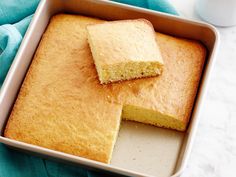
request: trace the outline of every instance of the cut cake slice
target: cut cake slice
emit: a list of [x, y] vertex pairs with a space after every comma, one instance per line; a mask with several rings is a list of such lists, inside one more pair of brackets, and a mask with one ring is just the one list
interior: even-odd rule
[[144, 77], [151, 76], [156, 76], [161, 74], [163, 65], [163, 60], [156, 41], [155, 34], [152, 24], [148, 21], [144, 19], [137, 19], [135, 20], [124, 20], [102, 23], [100, 24], [90, 25], [87, 27], [88, 33], [88, 39], [99, 78], [101, 83], [106, 83], [118, 81], [123, 80], [127, 80]]

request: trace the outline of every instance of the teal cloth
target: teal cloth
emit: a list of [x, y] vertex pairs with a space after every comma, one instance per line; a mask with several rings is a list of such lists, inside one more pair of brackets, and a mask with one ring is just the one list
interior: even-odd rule
[[[32, 18], [34, 12], [40, 0], [0, 0], [0, 88], [4, 80], [17, 51], [23, 37]], [[76, 177], [74, 176], [83, 177], [88, 177], [109, 176], [107, 175], [101, 174], [89, 171], [81, 167], [67, 165], [65, 164], [47, 160], [41, 158], [28, 155], [8, 148], [4, 145], [0, 143], [0, 177]], [[178, 14], [176, 10], [171, 6], [167, 0], [115, 0], [115, 1], [128, 4], [159, 11], [176, 15]]]
[[168, 1], [169, 0], [114, 0], [114, 1], [131, 5], [136, 6], [153, 10], [165, 13], [168, 13], [174, 15], [178, 15], [178, 13], [175, 9]]

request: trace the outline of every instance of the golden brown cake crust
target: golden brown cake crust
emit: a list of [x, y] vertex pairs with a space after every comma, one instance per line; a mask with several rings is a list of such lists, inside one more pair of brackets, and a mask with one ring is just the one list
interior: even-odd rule
[[163, 66], [163, 62], [162, 58], [155, 36], [156, 35], [154, 29], [152, 25], [148, 20], [142, 19], [134, 19], [132, 20], [122, 20], [106, 22], [87, 26], [88, 34], [88, 40], [93, 57], [94, 62], [96, 67], [99, 78], [102, 84], [107, 83], [133, 79], [153, 76], [157, 76], [161, 74]]
[[111, 156], [113, 147], [119, 128], [121, 116], [121, 106], [103, 101], [93, 88], [87, 88], [85, 83], [95, 79], [97, 75], [84, 78], [81, 72], [88, 75], [88, 70], [84, 67], [93, 68], [93, 62], [89, 62], [85, 59], [90, 59], [90, 53], [86, 39], [86, 25], [97, 22], [97, 20], [83, 17], [81, 19], [75, 16], [58, 15], [53, 17], [50, 24], [41, 41], [26, 77], [15, 104], [5, 130], [5, 136], [17, 140], [76, 155], [103, 162], [109, 163]]
[[[99, 24], [88, 25], [87, 27], [88, 31], [96, 43], [96, 47], [102, 54], [98, 61], [100, 65], [117, 64], [131, 60], [134, 61], [156, 61], [160, 63], [160, 66], [163, 62], [161, 56], [159, 52], [157, 44], [155, 40], [155, 32], [151, 22], [145, 19], [136, 19], [132, 20], [121, 20], [101, 23]], [[149, 54], [144, 52], [149, 51]], [[121, 49], [126, 51], [120, 51]], [[144, 49], [144, 44], [146, 45]]]
[[133, 105], [160, 112], [167, 115], [171, 115], [175, 119], [184, 123], [184, 131], [189, 120], [206, 54], [206, 50], [203, 45], [195, 41], [181, 39], [158, 33], [156, 35], [165, 65], [162, 75], [159, 77], [140, 79], [105, 85], [100, 85], [87, 40], [87, 33], [86, 26], [90, 24], [94, 24], [102, 22], [101, 20], [80, 16], [60, 14], [53, 17], [46, 31], [38, 48], [14, 106], [5, 130], [4, 136], [17, 140], [84, 157], [103, 162], [109, 162], [114, 143], [118, 132], [122, 107], [124, 105]]

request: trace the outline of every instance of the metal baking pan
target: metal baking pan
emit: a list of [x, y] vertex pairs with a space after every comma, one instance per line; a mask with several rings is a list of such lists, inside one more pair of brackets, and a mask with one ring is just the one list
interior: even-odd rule
[[[192, 146], [200, 116], [200, 112], [203, 104], [209, 78], [214, 62], [219, 40], [219, 36], [215, 28], [207, 24], [189, 20], [178, 17], [144, 9], [107, 1], [97, 0], [41, 0], [40, 4], [29, 27], [18, 52], [10, 69], [0, 92], [0, 142], [12, 147], [34, 153], [45, 157], [49, 157], [85, 166], [91, 169], [98, 169], [129, 176], [153, 176], [164, 177], [171, 176], [175, 177], [180, 175], [183, 171], [186, 165]], [[105, 164], [76, 156], [20, 142], [3, 137], [4, 128], [21, 85], [41, 37], [47, 26], [51, 17], [55, 14], [64, 12], [67, 13], [80, 14], [108, 20], [145, 18], [151, 21], [156, 31], [174, 36], [198, 40], [202, 42], [208, 50], [208, 54], [192, 115], [189, 127], [186, 132], [180, 132], [126, 121], [122, 122], [121, 128], [117, 142], [113, 153], [113, 157], [110, 165]]]

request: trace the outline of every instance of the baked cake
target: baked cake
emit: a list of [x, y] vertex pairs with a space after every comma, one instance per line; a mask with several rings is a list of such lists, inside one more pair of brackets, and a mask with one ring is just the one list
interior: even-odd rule
[[113, 83], [104, 85], [99, 82], [91, 53], [87, 39], [87, 26], [93, 24], [97, 24], [102, 22], [102, 20], [76, 15], [59, 14], [53, 17], [41, 41], [22, 86], [5, 129], [4, 136], [16, 140], [91, 159], [107, 163], [109, 163], [119, 129], [120, 122], [120, 118], [146, 123], [157, 126], [169, 128], [181, 131], [185, 130], [190, 117], [202, 70], [206, 54], [206, 50], [202, 44], [196, 41], [177, 38], [162, 34], [156, 33], [165, 66], [161, 75], [157, 77], [152, 77]]
[[155, 38], [155, 33], [152, 24], [148, 21], [144, 19], [138, 19], [136, 20], [124, 20], [101, 23], [101, 24], [90, 25], [87, 27], [88, 31], [88, 39], [99, 78], [101, 83], [106, 83], [123, 80], [127, 80], [144, 77], [151, 76], [156, 76], [160, 74], [162, 70], [163, 65], [163, 61]]

